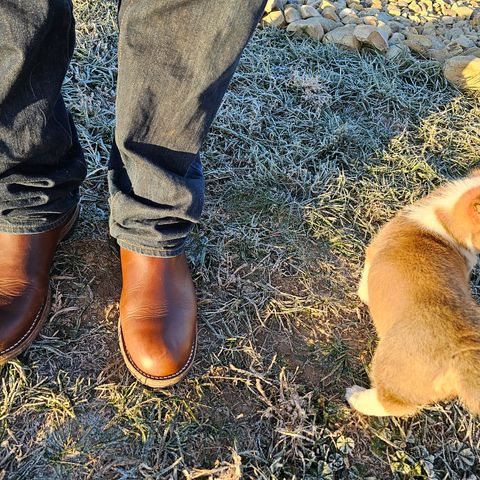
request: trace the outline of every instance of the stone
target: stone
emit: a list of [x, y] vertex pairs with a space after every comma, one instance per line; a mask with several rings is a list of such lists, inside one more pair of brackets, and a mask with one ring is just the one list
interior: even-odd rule
[[463, 51], [463, 55], [468, 56], [475, 56], [480, 58], [480, 47], [475, 47], [467, 49], [464, 53]]
[[324, 32], [323, 27], [319, 24], [314, 24], [312, 25], [308, 25], [305, 30], [308, 35], [313, 39], [319, 41], [321, 41], [324, 36]]
[[265, 26], [271, 26], [279, 28], [285, 25], [285, 18], [282, 12], [280, 11], [272, 11], [267, 15], [262, 18], [262, 24]]
[[455, 38], [448, 44], [453, 46], [456, 45], [466, 49], [476, 47], [476, 45], [474, 41], [464, 35]]
[[480, 90], [480, 58], [471, 55], [469, 56], [456, 56], [446, 60], [444, 67], [444, 74], [448, 81], [463, 89]]
[[363, 6], [359, 3], [351, 3], [349, 6], [351, 9], [357, 12], [361, 12], [363, 10]]
[[390, 38], [393, 33], [392, 29], [390, 28], [389, 24], [386, 23], [380, 20], [377, 25], [378, 28], [384, 32], [387, 36], [387, 38]]
[[444, 61], [451, 56], [450, 52], [449, 52], [448, 48], [442, 48], [438, 49], [431, 49], [427, 50], [425, 55], [429, 58], [437, 61], [442, 62]]
[[[323, 10], [323, 9], [331, 7], [335, 8], [335, 4], [333, 3], [329, 0], [322, 0], [319, 5], [319, 8]], [[346, 3], [345, 4], [346, 6]]]
[[420, 33], [427, 36], [432, 35], [436, 35], [436, 29], [433, 27], [423, 27], [419, 33]]
[[381, 14], [380, 10], [373, 8], [367, 8], [359, 12], [359, 16], [373, 16], [377, 17]]
[[467, 20], [457, 20], [456, 22], [456, 26], [462, 28], [462, 29], [470, 27], [469, 26], [469, 21]]
[[445, 46], [442, 40], [435, 35], [425, 35], [431, 42], [432, 43], [432, 47], [430, 48], [437, 49], [443, 49]]
[[358, 17], [353, 15], [349, 15], [347, 16], [342, 18], [342, 23], [345, 25], [359, 25], [363, 24], [362, 20]]
[[291, 23], [293, 22], [301, 19], [301, 17], [300, 13], [295, 6], [291, 5], [287, 5], [284, 11], [284, 15], [287, 23]]
[[371, 25], [376, 26], [377, 24], [377, 18], [374, 16], [364, 16], [366, 17], [362, 17], [363, 23], [366, 25]]
[[324, 9], [323, 8], [322, 15], [323, 17], [337, 22], [340, 22], [340, 19], [336, 13], [335, 8], [333, 7], [328, 7]]
[[474, 13], [474, 9], [469, 6], [458, 6], [458, 5], [454, 3], [451, 8], [455, 12], [458, 17], [469, 19], [472, 15]]
[[369, 45], [384, 53], [389, 60], [404, 61], [406, 55], [410, 55], [410, 51], [443, 64], [446, 78], [459, 87], [480, 90], [479, 68], [480, 50], [480, 0], [267, 0], [262, 24], [278, 27], [286, 27], [288, 32], [305, 34], [316, 40], [358, 50], [363, 45]]
[[384, 52], [388, 51], [388, 37], [385, 32], [378, 28], [374, 26], [370, 25], [357, 25], [354, 30], [353, 33], [357, 40], [364, 44], [366, 44], [374, 47], [378, 50]]
[[324, 42], [341, 46], [351, 49], [359, 49], [361, 44], [358, 40], [353, 34], [355, 26], [351, 25], [345, 25], [347, 26], [340, 27], [325, 34], [324, 38]]
[[400, 32], [404, 27], [402, 23], [396, 21], [392, 21], [388, 23], [388, 24], [391, 29], [393, 33]]
[[400, 44], [404, 42], [406, 38], [403, 34], [399, 32], [394, 32], [389, 40], [389, 44], [391, 45]]
[[449, 57], [459, 56], [463, 56], [464, 54], [464, 48], [461, 47], [461, 46], [453, 44], [449, 44], [446, 48], [448, 49]]
[[419, 34], [418, 30], [414, 27], [413, 26], [409, 26], [404, 29], [404, 32], [407, 36], [413, 34], [413, 35], [417, 35]]
[[454, 27], [449, 30], [445, 31], [444, 36], [446, 38], [451, 40], [456, 38], [457, 37], [463, 36], [464, 33], [462, 29], [457, 27]]
[[328, 32], [335, 29], [336, 28], [343, 26], [344, 25], [340, 22], [336, 22], [332, 20], [325, 18], [321, 16], [317, 18], [319, 22], [322, 26], [325, 32]]
[[428, 10], [432, 11], [433, 9], [433, 2], [430, 0], [422, 0], [422, 3], [426, 5], [427, 10]]
[[303, 19], [307, 19], [316, 16], [320, 16], [320, 14], [318, 10], [312, 6], [308, 5], [302, 5], [300, 8], [300, 12], [301, 16]]
[[420, 4], [415, 3], [417, 2], [413, 2], [409, 4], [409, 9], [414, 12], [419, 13], [421, 13], [423, 10]]
[[414, 15], [409, 15], [408, 17], [412, 22], [417, 23], [417, 24], [421, 22], [421, 20], [420, 16], [413, 14]]
[[392, 16], [389, 14], [384, 12], [380, 12], [377, 16], [378, 20], [383, 22], [387, 23], [393, 20]]
[[470, 25], [473, 27], [480, 27], [480, 11], [476, 11], [470, 21]]
[[265, 13], [269, 13], [273, 11], [273, 10], [277, 10], [283, 7], [283, 5], [285, 2], [280, 1], [282, 0], [268, 0], [265, 6], [265, 10], [264, 8]]
[[344, 17], [350, 15], [356, 15], [356, 13], [351, 9], [349, 8], [345, 8], [339, 11], [339, 16], [342, 20], [343, 18]]
[[432, 48], [432, 43], [429, 38], [422, 35], [414, 34], [409, 34], [406, 39], [405, 43], [411, 51], [423, 55], [425, 55], [428, 50]]
[[401, 9], [397, 6], [389, 6], [388, 9], [388, 13], [393, 16], [398, 17], [396, 16], [401, 16]]
[[385, 55], [388, 60], [396, 60], [400, 58], [410, 54], [408, 47], [402, 44], [396, 44], [392, 46], [391, 46]]
[[294, 21], [288, 25], [287, 30], [288, 32], [299, 33], [305, 33], [316, 40], [321, 40], [324, 35], [324, 31], [321, 22], [320, 17], [312, 17], [307, 19]]
[[405, 26], [409, 26], [411, 25], [411, 21], [408, 18], [400, 17], [396, 19], [398, 20], [397, 21]]

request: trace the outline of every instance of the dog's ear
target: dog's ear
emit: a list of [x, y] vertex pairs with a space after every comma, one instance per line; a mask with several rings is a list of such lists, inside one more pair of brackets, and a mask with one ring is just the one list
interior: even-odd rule
[[480, 218], [480, 197], [479, 197], [473, 205], [473, 214], [478, 218]]
[[478, 228], [480, 225], [480, 185], [468, 190], [461, 195], [454, 207], [453, 214], [457, 219], [463, 222], [468, 222], [469, 224]]
[[[446, 206], [439, 208], [435, 211], [437, 218], [441, 223], [454, 237], [461, 244], [470, 248], [473, 246], [475, 250], [480, 251], [480, 185], [470, 188], [462, 193], [453, 206], [449, 208]], [[463, 187], [460, 184], [459, 188]]]

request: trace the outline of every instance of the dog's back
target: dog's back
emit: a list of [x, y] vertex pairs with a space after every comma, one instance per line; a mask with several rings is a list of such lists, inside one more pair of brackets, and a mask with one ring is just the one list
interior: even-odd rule
[[462, 385], [479, 385], [480, 375], [480, 360], [477, 364], [477, 370], [465, 367], [473, 362], [472, 356], [461, 353], [467, 348], [480, 350], [480, 311], [471, 296], [468, 284], [469, 273], [465, 259], [460, 252], [444, 239], [433, 233], [426, 231], [413, 221], [400, 215], [380, 232], [370, 247], [375, 253], [372, 258], [368, 278], [369, 308], [380, 338], [372, 367], [372, 381], [378, 392], [378, 399], [392, 415], [402, 415], [414, 412], [419, 406], [458, 395], [470, 406], [471, 402], [461, 393]]
[[447, 184], [413, 206], [407, 207], [381, 229], [367, 249], [365, 266], [358, 292], [361, 299], [368, 305], [380, 339], [373, 361], [371, 376], [374, 387], [368, 390], [358, 387], [347, 389], [347, 399], [354, 408], [367, 415], [408, 415], [416, 412], [420, 407], [436, 401], [458, 396], [473, 413], [480, 413], [480, 309], [470, 294], [469, 275], [477, 259], [476, 254], [480, 249], [480, 178], [478, 170], [471, 177]]

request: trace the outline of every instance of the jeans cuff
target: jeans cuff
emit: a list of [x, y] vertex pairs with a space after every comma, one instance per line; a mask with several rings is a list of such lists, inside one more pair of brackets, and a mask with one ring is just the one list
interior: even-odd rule
[[138, 244], [129, 242], [124, 240], [116, 239], [117, 242], [120, 247], [133, 252], [146, 256], [164, 258], [168, 258], [178, 256], [184, 252], [185, 248], [186, 239], [182, 240], [178, 246], [171, 248], [156, 248], [143, 246]]
[[58, 227], [64, 224], [72, 214], [73, 210], [77, 208], [77, 203], [76, 205], [60, 216], [57, 220], [46, 223], [39, 225], [32, 224], [14, 225], [0, 222], [0, 233], [15, 234], [37, 234], [47, 232], [53, 230]]

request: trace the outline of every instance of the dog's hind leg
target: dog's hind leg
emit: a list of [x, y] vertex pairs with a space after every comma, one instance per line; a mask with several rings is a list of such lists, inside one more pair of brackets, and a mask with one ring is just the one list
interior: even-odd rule
[[418, 408], [417, 406], [405, 404], [391, 399], [380, 401], [377, 388], [366, 389], [357, 385], [347, 388], [345, 397], [350, 406], [361, 413], [371, 416], [377, 416], [381, 417], [388, 416], [405, 416], [412, 415], [417, 412]]
[[355, 385], [346, 389], [345, 398], [352, 408], [366, 415], [375, 416], [389, 416], [391, 415], [380, 402], [377, 395], [377, 390], [374, 388], [368, 389]]
[[357, 293], [361, 301], [366, 305], [368, 305], [369, 300], [368, 287], [368, 275], [370, 267], [370, 262], [367, 260], [365, 263], [364, 267], [359, 284], [358, 288]]

